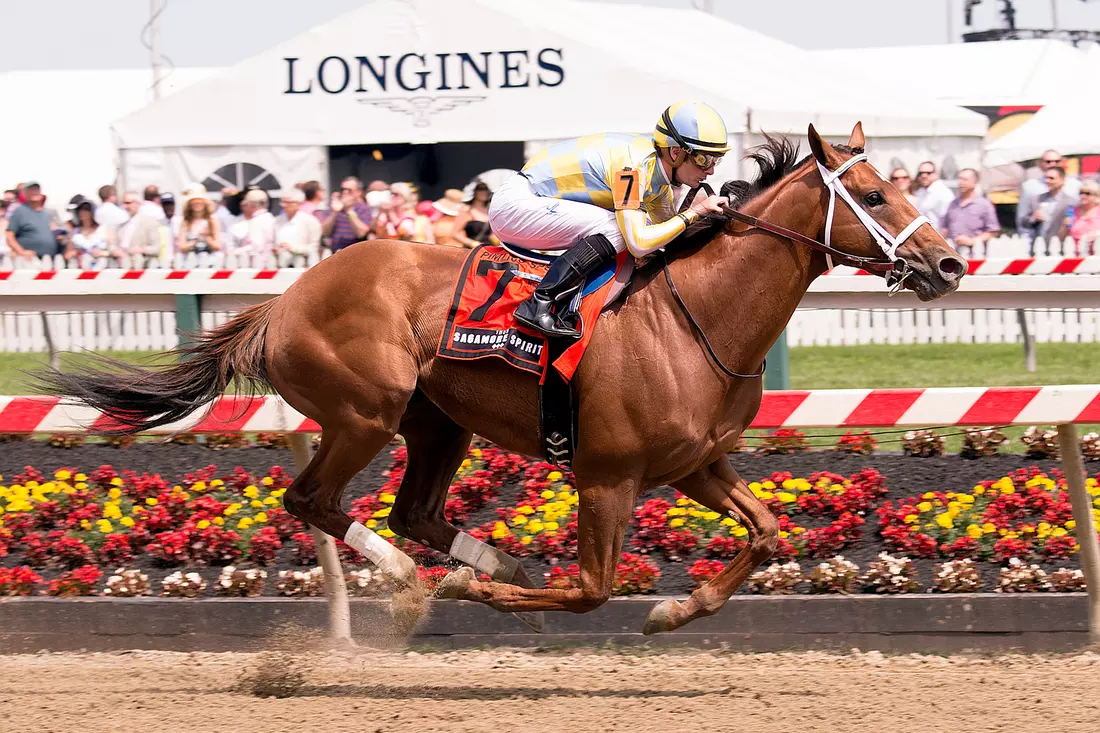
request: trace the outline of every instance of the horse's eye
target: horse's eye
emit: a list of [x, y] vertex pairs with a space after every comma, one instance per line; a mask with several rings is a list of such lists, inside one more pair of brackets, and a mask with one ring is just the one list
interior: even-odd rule
[[879, 191], [873, 191], [866, 195], [864, 201], [868, 206], [873, 207], [882, 205], [885, 201], [883, 194]]

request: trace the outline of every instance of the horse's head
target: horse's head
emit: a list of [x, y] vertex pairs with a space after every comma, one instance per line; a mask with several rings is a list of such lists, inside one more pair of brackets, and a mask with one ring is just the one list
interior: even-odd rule
[[885, 262], [900, 261], [895, 277], [902, 277], [903, 286], [914, 291], [922, 301], [929, 301], [953, 292], [966, 272], [967, 264], [928, 221], [923, 218], [912, 204], [868, 162], [862, 154], [865, 141], [861, 123], [856, 123], [848, 143], [849, 151], [842, 152], [823, 140], [811, 124], [808, 131], [809, 143], [825, 184], [824, 202], [831, 214], [825, 225], [825, 242], [846, 253]]

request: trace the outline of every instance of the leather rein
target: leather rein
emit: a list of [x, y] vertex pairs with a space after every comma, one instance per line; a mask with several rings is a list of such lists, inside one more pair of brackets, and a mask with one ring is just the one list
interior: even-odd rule
[[[856, 163], [867, 158], [861, 152], [832, 173], [818, 163], [824, 182], [831, 192], [826, 228], [826, 242], [822, 242], [780, 225], [765, 221], [728, 206], [724, 207], [722, 219], [742, 222], [752, 228], [763, 230], [823, 253], [830, 269], [837, 263], [883, 275], [891, 287], [891, 295], [899, 290], [910, 273], [908, 262], [896, 256], [896, 248], [928, 220], [920, 216], [896, 237], [891, 236], [858, 207], [838, 179], [842, 173]], [[833, 212], [838, 186], [840, 193], [881, 247], [888, 260], [853, 255], [830, 246]], [[751, 374], [738, 373], [725, 365], [717, 355], [705, 333], [694, 317], [677, 289], [669, 270], [667, 253], [662, 250], [662, 266], [669, 289], [695, 331], [701, 339], [709, 357], [721, 371], [732, 378], [751, 379], [762, 376], [766, 368], [766, 358], [758, 371]], [[703, 181], [699, 186], [690, 189], [680, 207], [680, 213], [688, 209], [701, 189], [709, 196], [714, 195], [713, 189]]]

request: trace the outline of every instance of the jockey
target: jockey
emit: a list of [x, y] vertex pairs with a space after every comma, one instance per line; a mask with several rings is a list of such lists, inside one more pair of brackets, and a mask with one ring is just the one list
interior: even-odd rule
[[551, 145], [533, 156], [518, 175], [510, 177], [494, 194], [488, 215], [493, 232], [504, 242], [542, 251], [566, 250], [552, 265], [530, 298], [519, 306], [514, 316], [519, 323], [550, 336], [580, 337], [579, 331], [554, 314], [553, 305], [572, 293], [588, 275], [626, 249], [639, 259], [668, 244], [701, 215], [719, 213], [727, 198], [715, 195], [697, 201], [684, 213], [675, 212], [682, 186], [696, 187], [710, 174], [729, 148], [724, 122], [715, 110], [702, 102], [686, 101], [669, 106], [658, 121], [653, 136], [608, 133], [587, 136]]

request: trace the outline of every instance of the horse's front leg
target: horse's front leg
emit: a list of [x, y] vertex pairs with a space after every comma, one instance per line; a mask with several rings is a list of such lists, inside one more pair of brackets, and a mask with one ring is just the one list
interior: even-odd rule
[[463, 568], [448, 575], [440, 585], [438, 596], [478, 601], [505, 612], [540, 611], [564, 611], [582, 613], [595, 609], [607, 601], [611, 594], [615, 572], [625, 533], [641, 483], [637, 479], [618, 483], [579, 484], [578, 527], [578, 548], [580, 571], [580, 587], [566, 590], [526, 588], [504, 583], [475, 581], [471, 568]]
[[681, 602], [670, 599], [660, 603], [652, 609], [645, 622], [644, 633], [649, 634], [677, 629], [695, 618], [715, 614], [748, 577], [753, 570], [773, 555], [778, 541], [778, 521], [768, 508], [754, 495], [745, 482], [730, 465], [726, 456], [672, 485], [690, 498], [714, 511], [730, 516], [746, 524], [750, 534], [749, 544], [714, 578], [692, 593], [687, 601]]

